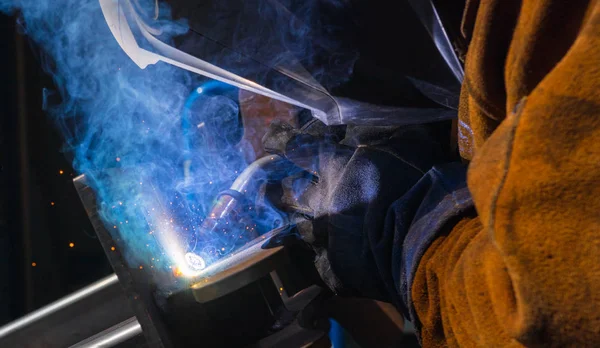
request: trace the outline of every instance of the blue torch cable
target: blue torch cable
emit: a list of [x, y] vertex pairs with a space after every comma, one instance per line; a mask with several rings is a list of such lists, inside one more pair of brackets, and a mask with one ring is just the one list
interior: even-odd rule
[[336, 321], [334, 319], [330, 318], [329, 320], [330, 324], [330, 329], [328, 334], [333, 348], [346, 348], [344, 333], [342, 326]]

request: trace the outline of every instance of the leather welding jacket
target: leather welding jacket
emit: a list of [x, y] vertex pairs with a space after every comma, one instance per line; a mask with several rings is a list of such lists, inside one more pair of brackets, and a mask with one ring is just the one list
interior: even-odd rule
[[[596, 0], [468, 0], [463, 19], [462, 33], [469, 42], [459, 114], [459, 145], [463, 158], [469, 161], [466, 188], [461, 186], [460, 171], [433, 170], [415, 186], [423, 200], [408, 229], [394, 228], [395, 238], [402, 241], [399, 272], [392, 272], [407, 311], [417, 328], [424, 347], [459, 346], [506, 347], [529, 346], [600, 346], [600, 4]], [[408, 194], [394, 204], [388, 214], [388, 220], [401, 220], [401, 206], [412, 199]]]

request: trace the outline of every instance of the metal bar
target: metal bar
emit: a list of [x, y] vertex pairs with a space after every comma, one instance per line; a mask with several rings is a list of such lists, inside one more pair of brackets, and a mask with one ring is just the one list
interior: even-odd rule
[[35, 311], [0, 328], [0, 340], [1, 340], [9, 335], [27, 327], [48, 316], [62, 310], [76, 302], [115, 284], [118, 283], [117, 275], [113, 274], [94, 283], [84, 288], [58, 300]]
[[117, 344], [125, 342], [138, 335], [142, 334], [142, 330], [141, 326], [135, 317], [132, 317], [125, 321], [114, 326], [70, 347], [73, 348], [100, 348], [117, 346]]

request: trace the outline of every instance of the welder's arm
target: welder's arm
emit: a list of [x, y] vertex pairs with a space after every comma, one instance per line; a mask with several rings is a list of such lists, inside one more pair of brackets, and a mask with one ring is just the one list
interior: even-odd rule
[[[311, 245], [316, 254], [315, 264], [322, 278], [332, 290], [341, 295], [362, 296], [394, 303], [401, 308], [403, 302], [399, 294], [393, 274], [399, 270], [401, 251], [396, 252], [425, 196], [432, 202], [437, 203], [443, 190], [435, 173], [448, 171], [452, 177], [446, 178], [451, 188], [460, 187], [465, 191], [464, 166], [459, 164], [439, 167], [426, 174], [435, 163], [443, 162], [441, 145], [429, 130], [429, 126], [415, 126], [399, 128], [373, 127], [349, 127], [341, 136], [335, 136], [335, 130], [316, 121], [299, 130], [281, 122], [274, 122], [263, 140], [266, 150], [283, 156], [317, 177], [317, 180], [305, 180], [301, 178], [283, 185], [293, 192], [281, 196], [282, 207], [292, 207], [309, 218], [296, 226], [305, 241]], [[396, 209], [403, 214], [394, 221], [387, 219], [390, 209]], [[407, 197], [402, 203], [395, 202], [401, 197]]]
[[[353, 149], [325, 146], [327, 157], [318, 148], [313, 158], [328, 158], [316, 164], [325, 185], [316, 185], [317, 218], [307, 229], [314, 232], [309, 242], [317, 245], [317, 262], [327, 283], [335, 290], [392, 301], [409, 315], [419, 332], [424, 346], [600, 346], [600, 143], [600, 9], [597, 1], [469, 1], [465, 19], [476, 18], [462, 29], [471, 37], [459, 122], [461, 154], [472, 161], [468, 171], [468, 190], [465, 184], [465, 166], [454, 164], [439, 166], [426, 172], [392, 151], [366, 147]], [[420, 156], [428, 151], [412, 150]], [[409, 149], [423, 149], [406, 143]]]
[[461, 145], [464, 157], [473, 157], [468, 174], [468, 183], [478, 215], [463, 218], [441, 229], [427, 231], [411, 230], [406, 237], [402, 255], [408, 290], [405, 299], [425, 346], [482, 346], [487, 347], [526, 346], [600, 346], [600, 6], [597, 1], [496, 1], [468, 1], [477, 18], [467, 31], [473, 34], [467, 60], [460, 115]]

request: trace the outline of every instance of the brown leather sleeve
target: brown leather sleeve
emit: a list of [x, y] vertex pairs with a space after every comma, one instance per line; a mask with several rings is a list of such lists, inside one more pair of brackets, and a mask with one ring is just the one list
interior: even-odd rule
[[422, 328], [421, 335], [424, 346], [474, 346], [495, 347], [518, 346], [600, 346], [600, 6], [597, 1], [483, 0], [476, 3], [477, 13], [473, 30], [467, 61], [460, 116], [462, 130], [460, 146], [467, 158], [472, 158], [468, 174], [468, 183], [479, 216], [463, 219], [447, 234], [435, 240], [421, 259], [412, 287], [413, 304]]

